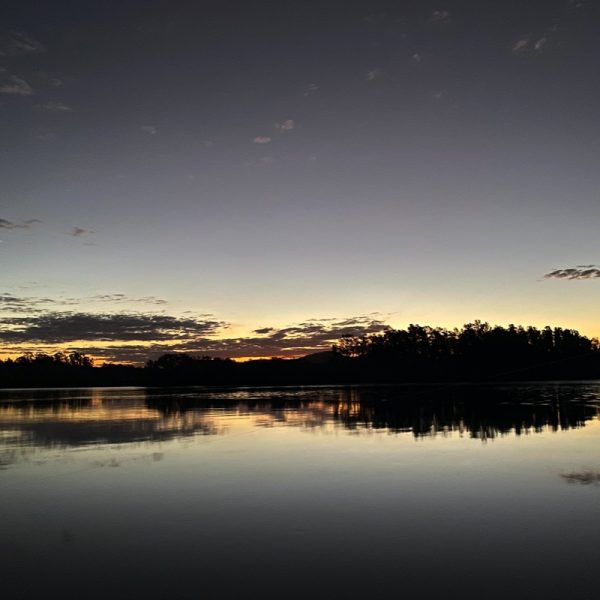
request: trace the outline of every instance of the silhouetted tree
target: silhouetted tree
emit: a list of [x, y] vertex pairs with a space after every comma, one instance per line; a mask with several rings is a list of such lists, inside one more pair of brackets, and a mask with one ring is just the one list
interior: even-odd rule
[[0, 387], [18, 386], [145, 385], [264, 385], [322, 383], [478, 381], [486, 380], [535, 379], [600, 379], [600, 345], [598, 340], [585, 337], [575, 330], [546, 327], [541, 330], [512, 324], [505, 328], [476, 320], [457, 330], [411, 324], [405, 329], [390, 329], [376, 334], [343, 337], [330, 352], [293, 360], [256, 360], [243, 363], [207, 356], [196, 357], [185, 353], [168, 353], [147, 362], [143, 368], [126, 365], [105, 365], [95, 369], [91, 357], [76, 352], [48, 354], [28, 352], [14, 360], [0, 361]]

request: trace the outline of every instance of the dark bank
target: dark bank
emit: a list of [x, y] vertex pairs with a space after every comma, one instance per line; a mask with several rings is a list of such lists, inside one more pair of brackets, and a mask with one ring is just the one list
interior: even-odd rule
[[76, 352], [50, 355], [29, 353], [14, 360], [0, 361], [0, 387], [104, 386], [134, 385], [143, 386], [214, 385], [292, 385], [346, 383], [457, 382], [600, 379], [600, 347], [598, 340], [585, 337], [575, 330], [546, 327], [542, 329], [510, 325], [506, 328], [476, 321], [457, 329], [412, 325], [403, 330], [390, 329], [380, 334], [343, 338], [329, 350], [294, 359], [253, 360], [246, 362], [237, 362], [232, 359], [176, 353], [165, 354], [140, 366], [107, 363], [95, 368], [91, 358]]

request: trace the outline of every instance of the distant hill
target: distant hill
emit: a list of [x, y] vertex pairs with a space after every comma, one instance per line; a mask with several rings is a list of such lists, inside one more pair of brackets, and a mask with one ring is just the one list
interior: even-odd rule
[[341, 358], [339, 354], [335, 352], [331, 351], [322, 351], [320, 352], [312, 353], [298, 359], [297, 360], [305, 362], [309, 364], [322, 365], [326, 365], [331, 363]]

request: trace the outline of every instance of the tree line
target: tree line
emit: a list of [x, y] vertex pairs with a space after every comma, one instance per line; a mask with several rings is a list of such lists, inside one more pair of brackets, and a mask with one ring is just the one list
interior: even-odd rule
[[17, 359], [0, 361], [0, 387], [28, 387], [126, 385], [158, 386], [197, 385], [266, 385], [348, 383], [390, 383], [413, 382], [600, 379], [600, 343], [571, 329], [546, 327], [542, 329], [511, 325], [507, 327], [493, 326], [486, 322], [475, 321], [457, 329], [412, 325], [404, 329], [389, 329], [377, 334], [343, 337], [330, 350], [295, 359], [260, 359], [244, 362], [205, 356], [198, 357], [183, 353], [167, 353], [140, 366], [106, 363], [98, 367], [94, 366], [92, 358], [76, 352], [55, 354], [27, 353]]
[[439, 378], [454, 380], [501, 379], [552, 379], [595, 378], [599, 376], [600, 342], [596, 339], [583, 336], [577, 330], [546, 326], [542, 329], [512, 325], [507, 327], [493, 326], [486, 322], [475, 321], [457, 329], [412, 325], [405, 329], [391, 329], [379, 334], [343, 338], [335, 349], [344, 357], [354, 358], [383, 377], [394, 372], [418, 379]]

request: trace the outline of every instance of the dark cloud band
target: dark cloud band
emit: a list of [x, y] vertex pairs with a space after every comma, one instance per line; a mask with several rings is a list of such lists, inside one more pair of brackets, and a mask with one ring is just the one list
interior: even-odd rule
[[82, 340], [93, 342], [104, 341], [109, 342], [120, 341], [124, 342], [135, 341], [145, 342], [176, 341], [195, 339], [200, 336], [212, 335], [226, 326], [223, 322], [208, 319], [180, 318], [166, 315], [146, 314], [103, 314], [52, 312], [41, 315], [0, 318], [0, 341], [7, 343], [27, 343], [62, 344]]
[[61, 346], [68, 345], [70, 349], [114, 361], [142, 362], [166, 352], [182, 352], [226, 358], [247, 357], [296, 357], [328, 349], [345, 336], [357, 336], [384, 331], [388, 326], [381, 320], [366, 316], [334, 320], [330, 319], [314, 320], [279, 329], [266, 327], [254, 332], [255, 336], [230, 338], [214, 338], [228, 327], [227, 323], [204, 316], [200, 318], [181, 318], [165, 315], [143, 314], [100, 314], [51, 312], [43, 315], [23, 316], [0, 319], [0, 340], [11, 353], [27, 351], [47, 351], [47, 346]]
[[30, 228], [34, 224], [42, 222], [37, 219], [30, 219], [23, 221], [14, 222], [6, 219], [0, 218], [0, 229], [12, 230], [17, 229], [26, 229]]

